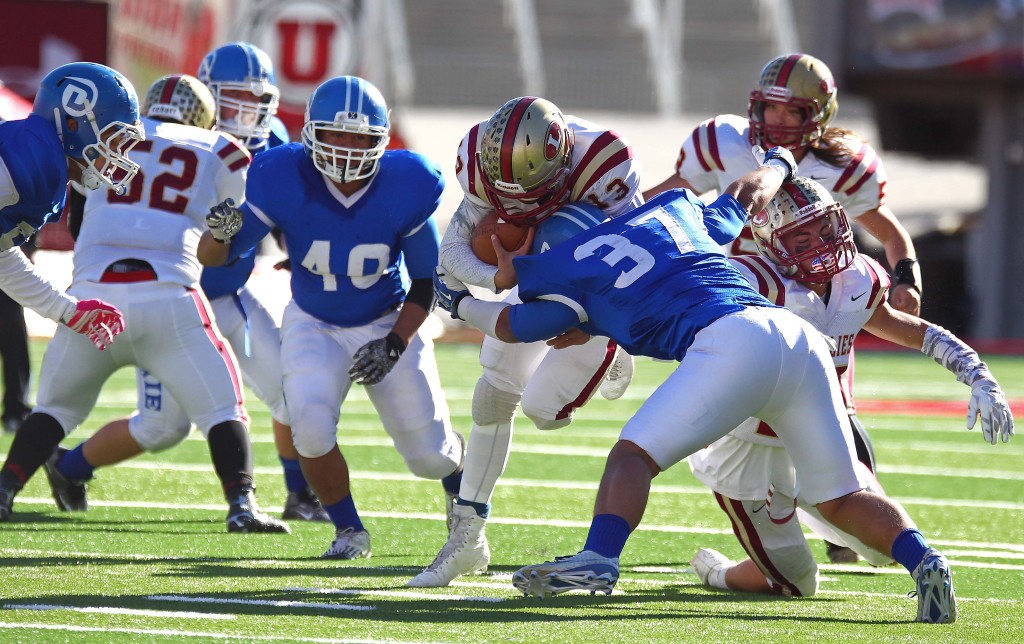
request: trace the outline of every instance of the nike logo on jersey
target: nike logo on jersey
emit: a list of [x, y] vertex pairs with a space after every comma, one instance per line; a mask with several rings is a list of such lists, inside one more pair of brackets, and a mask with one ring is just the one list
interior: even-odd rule
[[852, 296], [851, 299], [851, 301], [856, 301], [866, 294], [866, 292], [864, 292], [856, 296]]

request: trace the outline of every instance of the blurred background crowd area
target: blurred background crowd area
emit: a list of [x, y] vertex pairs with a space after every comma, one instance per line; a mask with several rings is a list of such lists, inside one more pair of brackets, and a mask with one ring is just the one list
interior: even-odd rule
[[[0, 55], [0, 116], [19, 119], [43, 75], [55, 66], [75, 60], [103, 61], [126, 74], [142, 94], [151, 82], [166, 73], [195, 73], [205, 52], [233, 39], [250, 41], [271, 54], [282, 99], [279, 115], [295, 137], [301, 125], [305, 100], [318, 84], [333, 76], [356, 73], [380, 87], [392, 110], [394, 143], [422, 152], [443, 166], [448, 184], [438, 216], [442, 231], [462, 196], [454, 172], [456, 147], [466, 130], [513, 96], [538, 95], [552, 100], [565, 112], [594, 121], [626, 136], [644, 169], [642, 188], [652, 187], [673, 172], [681, 142], [700, 121], [720, 113], [746, 114], [748, 96], [764, 63], [778, 54], [802, 51], [823, 59], [834, 73], [839, 90], [839, 113], [833, 124], [853, 130], [880, 150], [888, 172], [887, 201], [913, 236], [923, 272], [923, 316], [993, 350], [1019, 351], [1024, 345], [1024, 298], [1018, 296], [1024, 275], [1022, 196], [1024, 153], [1024, 0], [198, 0], [0, 0], [2, 43]], [[43, 251], [35, 259], [62, 284], [70, 279], [70, 254]], [[287, 277], [272, 270], [274, 249], [255, 275], [287, 298]], [[46, 227], [39, 245], [54, 252], [72, 247], [60, 225]], [[861, 249], [881, 259], [880, 250], [860, 235]], [[35, 320], [33, 332], [46, 333], [46, 325]]]

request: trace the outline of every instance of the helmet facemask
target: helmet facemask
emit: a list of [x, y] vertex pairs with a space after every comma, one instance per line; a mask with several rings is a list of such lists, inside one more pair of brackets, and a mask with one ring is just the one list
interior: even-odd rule
[[[215, 129], [234, 135], [240, 139], [246, 147], [252, 147], [269, 138], [271, 131], [272, 118], [277, 112], [279, 105], [279, 91], [273, 84], [262, 82], [211, 82], [207, 83], [213, 93], [217, 107]], [[231, 114], [225, 116], [225, 110]]]
[[87, 118], [95, 133], [96, 141], [83, 148], [83, 160], [82, 185], [90, 190], [96, 190], [106, 184], [113, 188], [117, 194], [123, 194], [140, 167], [127, 156], [129, 152], [136, 144], [146, 139], [141, 124], [129, 124], [117, 121], [110, 123], [102, 132], [98, 129], [94, 116], [90, 113]]
[[[384, 127], [347, 123], [338, 124], [326, 121], [313, 120], [305, 123], [302, 132], [302, 140], [305, 147], [310, 151], [314, 164], [319, 171], [334, 182], [345, 183], [369, 178], [376, 172], [380, 158], [384, 155], [389, 139], [389, 129]], [[330, 132], [368, 135], [375, 138], [368, 148], [357, 148], [330, 144], [322, 140], [322, 135]]]
[[[750, 127], [750, 134], [757, 144], [766, 149], [776, 146], [781, 146], [794, 150], [809, 146], [823, 135], [826, 128], [820, 121], [822, 114], [820, 106], [815, 99], [781, 98], [789, 92], [783, 88], [770, 88], [783, 91], [769, 93], [767, 96], [759, 90], [752, 91], [748, 111], [748, 116]], [[799, 125], [790, 126], [780, 124], [772, 125], [767, 123], [764, 116], [765, 108], [769, 103], [799, 108], [803, 117]]]
[[485, 179], [483, 184], [489, 202], [503, 220], [521, 226], [535, 225], [557, 211], [569, 201], [569, 181], [570, 169], [567, 156], [565, 165], [557, 170], [552, 177], [529, 191], [517, 184], [498, 181], [492, 183], [484, 172], [480, 154], [476, 153], [477, 172]]

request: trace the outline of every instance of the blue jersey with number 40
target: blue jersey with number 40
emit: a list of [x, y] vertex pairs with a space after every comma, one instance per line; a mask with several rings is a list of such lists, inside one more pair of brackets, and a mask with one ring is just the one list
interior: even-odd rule
[[680, 361], [698, 332], [720, 317], [748, 306], [771, 306], [728, 261], [705, 227], [705, 217], [711, 220], [745, 218], [746, 213], [732, 197], [722, 197], [708, 208], [689, 191], [671, 191], [628, 213], [583, 232], [541, 254], [514, 259], [521, 297], [528, 304], [511, 309], [512, 330], [523, 341], [538, 327], [530, 319], [530, 301], [556, 302], [574, 311], [581, 329], [591, 334], [611, 337], [631, 354]]
[[439, 168], [421, 155], [407, 150], [388, 150], [379, 161], [378, 169], [363, 192], [347, 199], [316, 169], [301, 143], [292, 143], [259, 153], [248, 172], [243, 226], [231, 244], [231, 257], [236, 257], [253, 248], [274, 227], [281, 228], [292, 268], [291, 286], [293, 299], [303, 311], [328, 323], [348, 327], [365, 325], [398, 306], [407, 294], [402, 264], [410, 279], [431, 279], [438, 259], [439, 234], [433, 217], [445, 185]]

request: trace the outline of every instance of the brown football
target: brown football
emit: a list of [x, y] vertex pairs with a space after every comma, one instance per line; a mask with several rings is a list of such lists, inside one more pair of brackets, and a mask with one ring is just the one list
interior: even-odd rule
[[514, 250], [522, 244], [529, 232], [529, 227], [519, 227], [500, 219], [497, 213], [491, 213], [478, 223], [474, 229], [471, 240], [471, 245], [475, 255], [482, 261], [491, 265], [497, 265], [497, 258], [491, 240], [491, 234], [497, 234], [504, 248], [509, 251]]

